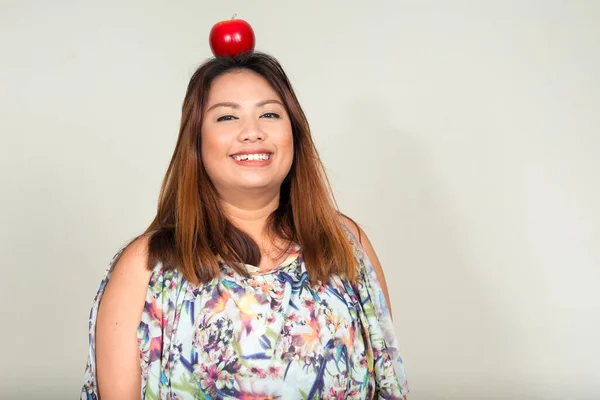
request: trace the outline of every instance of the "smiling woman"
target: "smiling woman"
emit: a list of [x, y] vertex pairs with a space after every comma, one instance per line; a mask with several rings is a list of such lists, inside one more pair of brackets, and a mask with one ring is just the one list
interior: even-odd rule
[[147, 230], [119, 251], [110, 263], [93, 304], [90, 319], [90, 347], [82, 399], [104, 399], [271, 399], [401, 399], [408, 393], [405, 372], [392, 324], [384, 273], [367, 237], [352, 221], [337, 210], [322, 163], [313, 142], [307, 121], [284, 71], [274, 58], [258, 52], [234, 57], [218, 57], [205, 62], [191, 78], [184, 101], [179, 136], [160, 194], [157, 214]]

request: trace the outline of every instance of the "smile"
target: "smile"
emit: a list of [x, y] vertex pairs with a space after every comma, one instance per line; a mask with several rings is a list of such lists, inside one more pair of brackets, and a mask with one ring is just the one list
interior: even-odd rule
[[269, 160], [271, 156], [271, 153], [259, 153], [255, 154], [245, 154], [233, 155], [232, 158], [233, 158], [237, 161], [262, 161]]

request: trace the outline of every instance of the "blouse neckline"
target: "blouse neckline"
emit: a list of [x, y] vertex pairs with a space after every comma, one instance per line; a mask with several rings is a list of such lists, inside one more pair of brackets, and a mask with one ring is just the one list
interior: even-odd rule
[[246, 269], [251, 276], [255, 276], [266, 275], [274, 273], [292, 264], [299, 259], [301, 252], [301, 246], [295, 243], [291, 245], [291, 246], [287, 256], [280, 264], [272, 268], [268, 269], [263, 269], [258, 266], [251, 264], [243, 263]]

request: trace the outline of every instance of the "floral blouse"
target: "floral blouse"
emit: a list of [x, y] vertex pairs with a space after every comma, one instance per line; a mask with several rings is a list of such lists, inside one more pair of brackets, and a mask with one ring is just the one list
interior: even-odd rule
[[[275, 269], [262, 271], [256, 266], [246, 265], [251, 277], [240, 276], [223, 262], [221, 276], [209, 282], [196, 286], [185, 280], [177, 270], [164, 271], [158, 263], [151, 274], [144, 309], [137, 333], [142, 380], [140, 399], [239, 399], [248, 400], [291, 399], [401, 399], [408, 391], [404, 368], [386, 301], [374, 270], [362, 247], [351, 232], [347, 230], [360, 266], [358, 282], [354, 284], [335, 276], [327, 283], [315, 286], [309, 284], [301, 250], [297, 245], [285, 261]], [[115, 255], [106, 272], [92, 306], [89, 323], [89, 353], [81, 399], [98, 399], [95, 358], [95, 327], [99, 303], [114, 266], [126, 246]]]

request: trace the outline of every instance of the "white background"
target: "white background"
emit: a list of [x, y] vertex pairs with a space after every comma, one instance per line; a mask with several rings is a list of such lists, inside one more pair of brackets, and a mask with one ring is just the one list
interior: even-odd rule
[[342, 210], [359, 221], [374, 243], [388, 278], [396, 327], [409, 378], [411, 400], [458, 399], [600, 399], [600, 1], [372, 1], [226, 1], [0, 1], [0, 214], [1, 312], [0, 395], [1, 399], [78, 398], [86, 360], [88, 312], [104, 269], [120, 245], [146, 228], [154, 214], [160, 185], [174, 147], [185, 88], [194, 68], [211, 55], [207, 39], [211, 25], [236, 13], [255, 28], [258, 49], [276, 55], [289, 74], [307, 114]]

